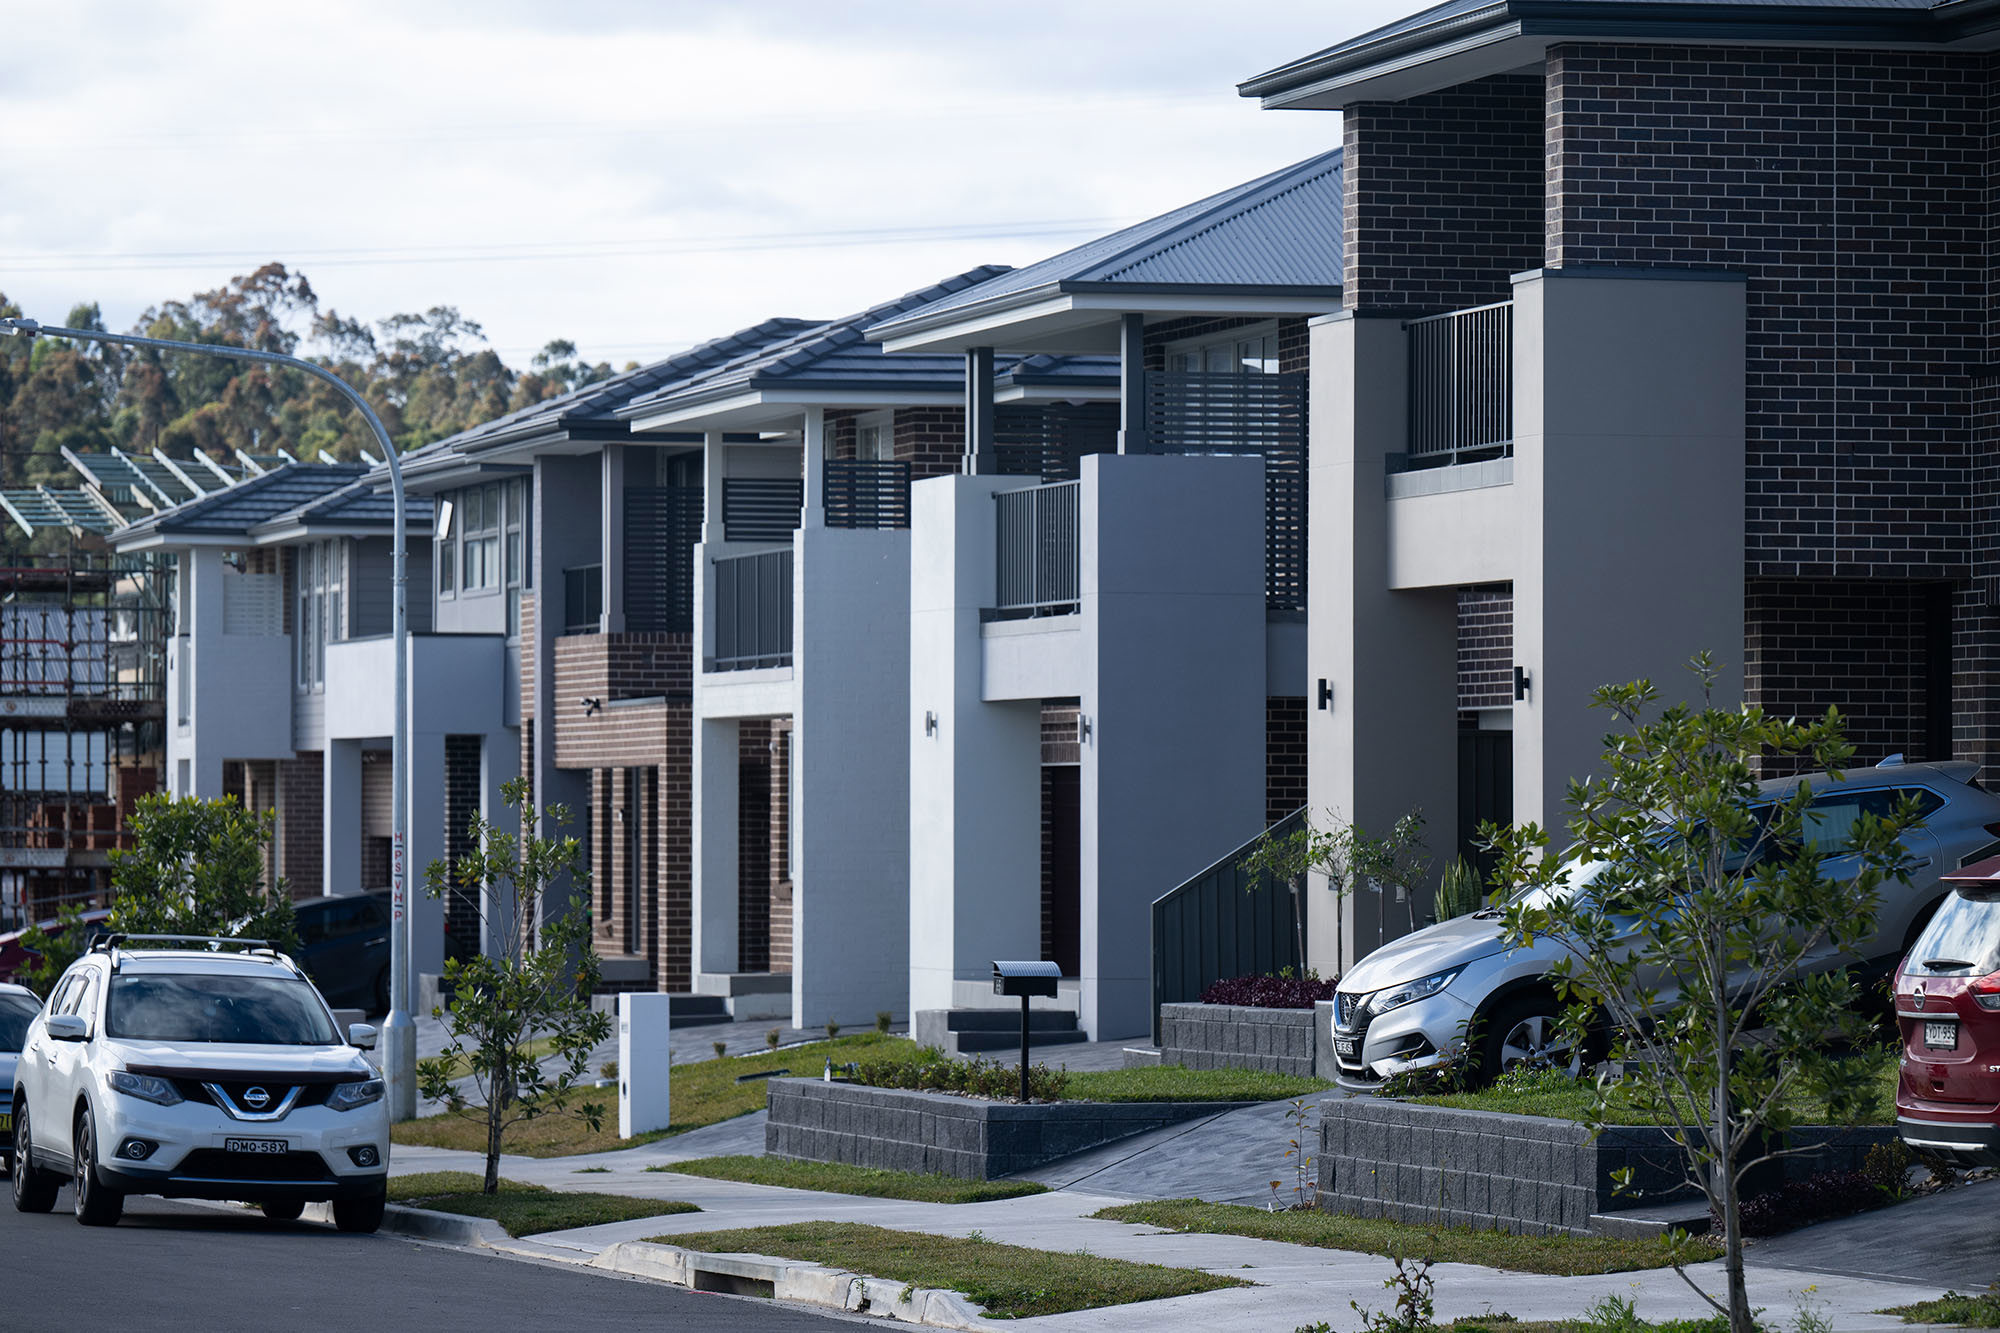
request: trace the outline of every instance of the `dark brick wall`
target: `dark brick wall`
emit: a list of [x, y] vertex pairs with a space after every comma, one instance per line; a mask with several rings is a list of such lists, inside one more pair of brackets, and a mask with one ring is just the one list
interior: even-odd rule
[[1278, 822], [1307, 803], [1307, 766], [1306, 749], [1307, 699], [1296, 696], [1272, 696], [1267, 699], [1267, 799], [1265, 819], [1267, 826]]
[[[478, 850], [470, 831], [470, 821], [482, 811], [482, 737], [475, 735], [449, 735], [444, 738], [445, 765], [444, 844], [446, 860], [455, 867], [459, 859]], [[446, 902], [446, 929], [454, 939], [476, 950], [480, 937], [481, 905], [477, 888], [461, 888], [454, 869], [451, 893]]]
[[276, 761], [276, 775], [278, 823], [283, 831], [277, 841], [277, 871], [287, 882], [294, 899], [320, 896], [325, 890], [323, 883], [323, 767], [321, 751], [300, 751], [294, 759]]
[[768, 890], [772, 875], [772, 727], [767, 721], [745, 721], [739, 724], [739, 814], [738, 971], [759, 972], [769, 970], [769, 932], [770, 898]]
[[893, 439], [895, 459], [910, 463], [912, 481], [961, 472], [964, 453], [964, 414], [962, 409], [946, 407], [897, 408], [893, 418]]
[[1512, 706], [1513, 697], [1512, 585], [1490, 585], [1460, 588], [1458, 592], [1458, 707], [1463, 710]]
[[[1150, 371], [1164, 371], [1167, 344], [1175, 342], [1213, 337], [1233, 329], [1270, 322], [1262, 318], [1191, 318], [1158, 321], [1147, 326], [1145, 340], [1145, 368]], [[1309, 369], [1309, 338], [1308, 321], [1303, 318], [1282, 318], [1277, 321], [1280, 373], [1303, 373]]]
[[1752, 578], [1954, 577], [1964, 572], [1970, 379], [1986, 361], [1990, 57], [1921, 53], [1567, 45], [1551, 51], [1547, 75], [1548, 165], [1547, 261], [1552, 265], [1631, 264], [1720, 268], [1748, 274], [1748, 573]]
[[768, 971], [789, 973], [792, 961], [793, 887], [790, 862], [790, 759], [794, 723], [788, 718], [773, 721], [770, 755], [770, 868], [766, 925]]
[[1043, 700], [1040, 727], [1041, 762], [1044, 766], [1080, 763], [1079, 701], [1073, 698]]
[[1344, 305], [1350, 309], [1427, 313], [1468, 307], [1509, 298], [1511, 274], [1540, 267], [1544, 251], [1543, 82], [1532, 75], [1500, 75], [1393, 104], [1360, 104], [1345, 111]]

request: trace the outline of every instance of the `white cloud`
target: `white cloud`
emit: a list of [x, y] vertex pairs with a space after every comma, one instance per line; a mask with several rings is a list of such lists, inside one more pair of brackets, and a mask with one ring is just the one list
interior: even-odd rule
[[[10, 40], [0, 64], [10, 99], [0, 150], [0, 289], [44, 320], [96, 299], [116, 327], [151, 303], [211, 288], [269, 258], [302, 268], [328, 305], [366, 317], [453, 303], [517, 363], [548, 337], [570, 336], [593, 358], [639, 359], [776, 314], [838, 315], [982, 262], [1025, 262], [1337, 143], [1337, 116], [1264, 112], [1234, 96], [1234, 82], [1407, 12], [1392, 0], [1280, 0], [1248, 10], [1177, 0], [1021, 7], [761, 0], [757, 5], [609, 2], [551, 7], [536, 0], [302, 6], [231, 0], [165, 6], [118, 0], [50, 5], [0, 0]], [[858, 244], [868, 230], [894, 243]]]

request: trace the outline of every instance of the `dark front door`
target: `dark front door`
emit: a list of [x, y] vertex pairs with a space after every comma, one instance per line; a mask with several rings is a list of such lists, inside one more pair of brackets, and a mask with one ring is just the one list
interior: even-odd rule
[[1464, 729], [1459, 732], [1459, 799], [1457, 838], [1458, 854], [1478, 869], [1483, 879], [1491, 871], [1493, 857], [1477, 850], [1478, 830], [1483, 821], [1504, 825], [1512, 823], [1512, 731]]
[[1080, 970], [1080, 912], [1081, 846], [1080, 769], [1073, 765], [1052, 765], [1043, 767], [1043, 939], [1046, 958], [1056, 963], [1065, 977], [1076, 977]]

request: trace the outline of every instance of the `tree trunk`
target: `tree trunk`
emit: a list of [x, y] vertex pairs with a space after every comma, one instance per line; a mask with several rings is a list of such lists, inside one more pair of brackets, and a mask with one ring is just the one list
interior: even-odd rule
[[1723, 1224], [1728, 1313], [1731, 1333], [1758, 1333], [1754, 1317], [1748, 1303], [1743, 1266], [1743, 1244], [1737, 1174], [1737, 1153], [1731, 1120], [1733, 1053], [1729, 1045], [1729, 1002], [1723, 986], [1723, 958], [1718, 948], [1712, 961], [1717, 994], [1715, 998], [1717, 1061], [1714, 1107], [1716, 1160], [1713, 1168]]
[[484, 1193], [490, 1195], [498, 1193], [498, 1163], [501, 1150], [502, 1130], [502, 1110], [498, 1107], [489, 1107], [487, 1131], [487, 1141], [483, 1188]]
[[1303, 926], [1302, 887], [1303, 876], [1294, 876], [1289, 880], [1300, 976], [1305, 977], [1309, 971]]

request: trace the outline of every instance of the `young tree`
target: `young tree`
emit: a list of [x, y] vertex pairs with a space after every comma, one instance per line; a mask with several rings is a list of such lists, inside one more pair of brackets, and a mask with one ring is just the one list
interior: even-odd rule
[[267, 886], [264, 880], [265, 851], [273, 835], [274, 815], [248, 811], [232, 797], [209, 800], [152, 794], [139, 799], [131, 826], [132, 850], [111, 852], [114, 897], [109, 925], [120, 933], [237, 936], [261, 939], [284, 951], [298, 948], [292, 901], [281, 880]]
[[[584, 1101], [571, 1112], [570, 1099], [587, 1069], [591, 1050], [610, 1034], [609, 1016], [592, 1010], [590, 999], [600, 968], [592, 947], [587, 874], [575, 836], [544, 837], [529, 831], [534, 821], [522, 818], [518, 835], [475, 814], [469, 828], [474, 848], [452, 865], [437, 860], [427, 868], [427, 889], [436, 898], [456, 890], [488, 904], [487, 936], [495, 951], [445, 962], [445, 976], [455, 992], [448, 1006], [434, 1012], [445, 1022], [449, 1040], [440, 1055], [418, 1063], [418, 1084], [425, 1098], [446, 1103], [450, 1111], [483, 1124], [486, 1132], [485, 1193], [497, 1193], [499, 1160], [505, 1132], [514, 1125], [550, 1114], [577, 1113], [595, 1132], [605, 1115], [603, 1105]], [[567, 877], [573, 887], [568, 907], [559, 913], [550, 912], [549, 887]], [[517, 778], [502, 788], [508, 805], [518, 810], [527, 799], [528, 783]], [[562, 805], [545, 810], [550, 823], [559, 830], [570, 818]]]
[[1267, 835], [1260, 840], [1244, 863], [1251, 891], [1275, 883], [1290, 887], [1298, 949], [1302, 965], [1306, 956], [1303, 930], [1302, 887], [1305, 873], [1316, 870], [1326, 878], [1334, 902], [1360, 888], [1382, 893], [1393, 890], [1396, 899], [1406, 904], [1410, 929], [1416, 929], [1415, 897], [1432, 861], [1426, 845], [1424, 816], [1419, 808], [1400, 816], [1387, 834], [1376, 836], [1330, 812], [1325, 826], [1310, 825], [1282, 837]]
[[[1722, 1223], [1728, 1291], [1719, 1299], [1679, 1272], [1740, 1333], [1755, 1328], [1744, 1285], [1739, 1195], [1748, 1171], [1787, 1152], [1783, 1144], [1800, 1093], [1823, 1098], [1835, 1118], [1854, 1119], [1865, 1091], [1829, 1055], [1829, 1047], [1866, 1034], [1854, 983], [1843, 970], [1802, 974], [1801, 965], [1828, 954], [1851, 955], [1873, 933], [1878, 886], [1906, 869], [1898, 837], [1917, 820], [1913, 803], [1882, 819], [1864, 813], [1851, 829], [1822, 829], [1810, 811], [1817, 790], [1809, 780], [1781, 800], [1762, 794], [1752, 765], [1762, 757], [1838, 777], [1852, 753], [1836, 711], [1806, 723], [1712, 703], [1719, 672], [1706, 653], [1694, 660], [1700, 703], [1662, 706], [1650, 681], [1602, 687], [1593, 698], [1621, 727], [1605, 740], [1604, 776], [1569, 784], [1571, 848], [1551, 857], [1547, 833], [1532, 825], [1491, 833], [1499, 859], [1495, 882], [1516, 891], [1504, 914], [1508, 939], [1522, 946], [1545, 937], [1563, 946], [1555, 977], [1569, 1004], [1563, 1036], [1576, 1044], [1608, 1029], [1611, 1056], [1626, 1063], [1622, 1089], [1641, 1111], [1659, 1119], [1682, 1152], [1689, 1183], [1703, 1191]], [[1852, 874], [1827, 874], [1820, 861], [1831, 845], [1852, 858]], [[1607, 1115], [1602, 1084], [1593, 1120], [1601, 1126]]]

